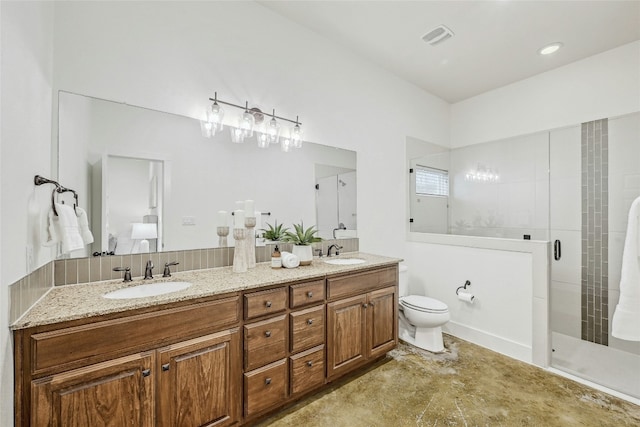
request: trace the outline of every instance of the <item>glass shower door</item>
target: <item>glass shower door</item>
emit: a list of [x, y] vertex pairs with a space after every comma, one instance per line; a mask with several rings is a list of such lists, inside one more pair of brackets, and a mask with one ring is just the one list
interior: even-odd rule
[[599, 120], [550, 132], [550, 206], [549, 227], [552, 246], [550, 319], [553, 351], [551, 361], [553, 367], [633, 397], [640, 398], [640, 342], [621, 340], [611, 335], [611, 319], [620, 294], [619, 288], [623, 249], [629, 208], [634, 199], [640, 196], [640, 113], [618, 118]]

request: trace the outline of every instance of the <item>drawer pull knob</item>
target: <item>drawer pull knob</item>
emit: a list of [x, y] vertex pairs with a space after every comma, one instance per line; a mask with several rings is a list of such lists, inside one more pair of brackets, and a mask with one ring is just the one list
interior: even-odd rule
[[307, 322], [308, 325], [312, 325], [313, 323], [313, 319], [308, 319]]
[[272, 306], [272, 302], [270, 301], [266, 301], [265, 304], [266, 307], [269, 308]]
[[265, 331], [265, 335], [267, 338], [271, 337], [271, 331]]
[[373, 307], [374, 306], [374, 302], [370, 302], [369, 305]]
[[310, 291], [308, 292], [307, 293], [308, 298], [312, 298], [313, 296], [313, 292]]
[[266, 378], [265, 380], [265, 384], [267, 385], [271, 384], [271, 380], [272, 382], [271, 378]]
[[168, 362], [167, 364], [163, 364], [162, 367], [162, 371], [169, 371], [170, 367], [170, 365]]
[[313, 366], [313, 362], [312, 361], [308, 361], [307, 364], [308, 367], [312, 367]]
[[368, 306], [368, 305], [369, 304], [365, 303], [361, 306], [366, 309]]
[[151, 370], [150, 369], [146, 369], [142, 371], [142, 375], [143, 377], [147, 377], [151, 374]]

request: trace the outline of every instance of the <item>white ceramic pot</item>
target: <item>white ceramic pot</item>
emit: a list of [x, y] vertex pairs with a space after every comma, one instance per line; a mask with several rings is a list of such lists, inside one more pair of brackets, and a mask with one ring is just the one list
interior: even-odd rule
[[293, 245], [292, 253], [298, 257], [300, 261], [300, 265], [302, 266], [311, 264], [313, 258], [312, 245]]

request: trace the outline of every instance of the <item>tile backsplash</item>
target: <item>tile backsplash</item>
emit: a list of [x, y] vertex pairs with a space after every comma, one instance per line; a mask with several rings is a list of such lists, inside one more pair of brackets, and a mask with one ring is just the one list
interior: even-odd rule
[[42, 296], [53, 286], [53, 275], [54, 263], [50, 262], [39, 268], [33, 272], [9, 286], [10, 310], [9, 308], [10, 323], [12, 323], [20, 317], [25, 312]]
[[[123, 272], [112, 271], [116, 267], [130, 267], [133, 278], [143, 276], [147, 261], [151, 260], [154, 265], [153, 275], [162, 276], [165, 263], [176, 261], [180, 264], [171, 267], [171, 272], [177, 272], [221, 267], [233, 265], [234, 247], [199, 249], [189, 250], [99, 257], [55, 260], [43, 266], [10, 286], [10, 324], [16, 320], [53, 286], [74, 284], [116, 279], [123, 277]], [[321, 248], [324, 257], [329, 246], [336, 243], [342, 246], [341, 252], [355, 252], [359, 250], [359, 241], [356, 237], [347, 239], [329, 240], [313, 244], [314, 251]], [[256, 259], [257, 263], [270, 261], [275, 244], [270, 243], [265, 246], [256, 248]], [[291, 251], [292, 243], [278, 243], [280, 251]]]

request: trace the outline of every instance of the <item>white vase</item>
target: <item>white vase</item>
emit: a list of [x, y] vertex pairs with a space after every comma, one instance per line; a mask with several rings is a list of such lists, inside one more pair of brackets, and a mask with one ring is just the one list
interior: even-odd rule
[[298, 257], [300, 261], [300, 265], [302, 266], [311, 264], [313, 258], [312, 245], [293, 245], [292, 253]]

